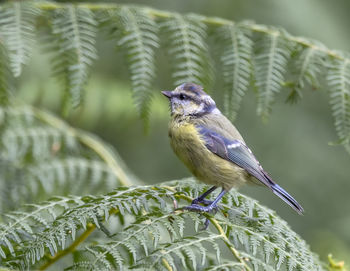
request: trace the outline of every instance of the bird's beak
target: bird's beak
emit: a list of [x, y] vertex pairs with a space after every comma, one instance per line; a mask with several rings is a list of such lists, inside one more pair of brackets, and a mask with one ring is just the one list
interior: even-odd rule
[[172, 91], [161, 91], [162, 94], [168, 98], [171, 98], [172, 96]]

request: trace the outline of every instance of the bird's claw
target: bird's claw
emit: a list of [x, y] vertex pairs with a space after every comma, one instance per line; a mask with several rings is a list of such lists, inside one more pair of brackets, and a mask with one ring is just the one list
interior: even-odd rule
[[197, 204], [201, 203], [207, 206], [212, 204], [214, 202], [209, 200], [197, 198], [193, 200], [191, 204], [194, 205], [192, 204]]
[[207, 230], [208, 226], [209, 228], [210, 220], [207, 218], [206, 218], [204, 223], [204, 227], [199, 230], [202, 230], [200, 231]]
[[191, 204], [191, 205], [183, 207], [182, 209], [191, 211], [198, 212], [216, 213], [218, 211], [219, 207], [216, 205], [212, 206], [212, 205], [207, 206], [203, 206], [198, 204]]

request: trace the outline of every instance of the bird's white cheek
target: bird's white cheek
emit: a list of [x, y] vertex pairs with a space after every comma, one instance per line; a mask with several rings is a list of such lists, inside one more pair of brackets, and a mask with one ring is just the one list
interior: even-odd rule
[[171, 105], [171, 112], [174, 114], [183, 114], [183, 108], [180, 104], [172, 102]]
[[201, 103], [196, 111], [198, 111], [195, 113], [200, 113], [204, 111], [204, 107], [205, 107], [204, 103]]

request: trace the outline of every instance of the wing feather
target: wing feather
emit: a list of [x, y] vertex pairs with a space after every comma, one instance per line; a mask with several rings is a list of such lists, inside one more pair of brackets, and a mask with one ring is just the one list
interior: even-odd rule
[[274, 193], [288, 204], [299, 213], [303, 213], [303, 209], [297, 201], [292, 197], [282, 188], [276, 184], [262, 167], [251, 151], [242, 141], [234, 139], [228, 139], [202, 125], [197, 127], [200, 134], [205, 143], [206, 147], [213, 153], [224, 159], [233, 163], [244, 169], [262, 183], [271, 189]]

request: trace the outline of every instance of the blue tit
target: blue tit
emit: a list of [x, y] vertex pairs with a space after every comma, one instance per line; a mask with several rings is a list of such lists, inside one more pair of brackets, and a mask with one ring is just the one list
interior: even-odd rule
[[[175, 153], [197, 179], [212, 186], [209, 190], [194, 200], [190, 206], [184, 208], [191, 211], [204, 212], [216, 211], [219, 200], [232, 188], [241, 186], [246, 183], [252, 183], [263, 184], [300, 214], [302, 214], [303, 209], [299, 203], [282, 188], [274, 182], [260, 164], [246, 144], [239, 132], [233, 125], [220, 111], [211, 97], [203, 91], [201, 86], [191, 83], [186, 83], [179, 86], [174, 91], [162, 91], [162, 94], [166, 96], [170, 102], [171, 114], [171, 120], [169, 126], [169, 134], [171, 146]], [[214, 201], [207, 200], [204, 198], [219, 187], [223, 188]]]

